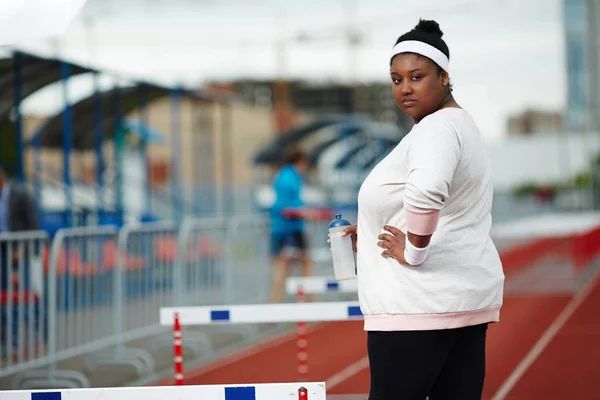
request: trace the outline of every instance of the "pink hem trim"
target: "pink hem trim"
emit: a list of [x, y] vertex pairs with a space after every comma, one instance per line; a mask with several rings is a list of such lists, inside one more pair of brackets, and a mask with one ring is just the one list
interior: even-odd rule
[[407, 231], [417, 235], [426, 236], [434, 233], [438, 224], [440, 214], [439, 210], [416, 211], [411, 209], [406, 208], [406, 223]]
[[488, 322], [498, 322], [501, 305], [484, 309], [464, 312], [436, 314], [404, 314], [400, 315], [392, 314], [386, 314], [364, 315], [364, 331], [401, 331], [451, 329], [480, 324]]

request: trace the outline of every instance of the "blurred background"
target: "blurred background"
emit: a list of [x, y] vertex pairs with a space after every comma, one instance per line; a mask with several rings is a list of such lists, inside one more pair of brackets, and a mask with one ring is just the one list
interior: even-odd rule
[[[385, 0], [339, 0], [290, 2], [282, 0], [88, 0], [63, 35], [30, 39], [0, 48], [0, 164], [13, 184], [20, 184], [31, 196], [38, 224], [35, 228], [3, 233], [0, 239], [18, 260], [14, 276], [4, 276], [0, 381], [2, 388], [139, 384], [170, 374], [169, 332], [157, 325], [158, 306], [173, 305], [265, 302], [269, 291], [269, 224], [265, 214], [274, 201], [272, 182], [288, 146], [299, 146], [311, 156], [303, 197], [308, 205], [354, 218], [357, 192], [363, 178], [410, 130], [413, 122], [400, 112], [391, 94], [388, 55], [398, 36], [414, 27], [420, 18], [438, 20], [449, 48], [455, 99], [474, 116], [486, 140], [493, 168], [495, 241], [502, 250], [533, 238], [592, 231], [600, 225], [600, 58], [600, 4], [595, 0], [431, 0], [411, 3]], [[189, 357], [201, 364], [223, 352], [287, 327], [277, 325], [217, 331], [191, 330]], [[558, 258], [556, 242], [550, 247], [562, 281], [569, 285], [552, 293], [573, 295], [582, 283], [579, 273], [592, 264], [600, 237], [580, 239]], [[331, 259], [324, 240], [330, 213], [308, 225], [316, 275], [331, 275]], [[127, 366], [127, 373], [97, 373], [105, 365]]]
[[585, 9], [586, 1], [486, 1], [426, 2], [417, 6], [381, 1], [340, 0], [323, 3], [176, 1], [88, 1], [63, 36], [27, 41], [18, 47], [4, 48], [5, 106], [1, 149], [3, 166], [34, 188], [45, 224], [54, 226], [58, 214], [64, 214], [60, 224], [89, 224], [91, 216], [114, 214], [120, 221], [144, 217], [169, 218], [203, 214], [249, 212], [268, 204], [270, 174], [284, 145], [299, 144], [312, 153], [311, 200], [324, 205], [355, 203], [356, 190], [364, 174], [409, 131], [411, 124], [394, 103], [389, 82], [387, 56], [397, 37], [424, 17], [438, 20], [451, 50], [452, 78], [458, 102], [474, 116], [487, 140], [493, 164], [496, 193], [495, 221], [505, 220], [550, 207], [565, 209], [594, 209], [594, 164], [598, 151], [597, 82], [595, 21]]

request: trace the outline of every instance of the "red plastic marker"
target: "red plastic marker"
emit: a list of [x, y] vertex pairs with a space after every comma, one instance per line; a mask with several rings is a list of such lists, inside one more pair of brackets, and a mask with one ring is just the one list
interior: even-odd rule
[[180, 322], [178, 313], [175, 313], [174, 318], [173, 336], [174, 342], [174, 371], [175, 385], [183, 385], [183, 355], [182, 336]]
[[[297, 321], [297, 363], [298, 382], [307, 382], [308, 369], [307, 334], [306, 323], [302, 321]], [[299, 285], [297, 291], [297, 299], [298, 303], [303, 303], [305, 300], [304, 292], [302, 287], [303, 286]]]

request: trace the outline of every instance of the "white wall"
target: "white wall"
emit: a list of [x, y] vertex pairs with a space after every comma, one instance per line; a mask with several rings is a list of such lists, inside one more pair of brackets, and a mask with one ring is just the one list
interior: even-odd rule
[[592, 160], [600, 151], [600, 133], [588, 133], [584, 134], [572, 133], [564, 134], [541, 134], [534, 136], [527, 136], [511, 137], [501, 141], [489, 143], [488, 147], [493, 170], [493, 181], [496, 190], [509, 190], [520, 184], [534, 181], [540, 183], [569, 179], [588, 168]]

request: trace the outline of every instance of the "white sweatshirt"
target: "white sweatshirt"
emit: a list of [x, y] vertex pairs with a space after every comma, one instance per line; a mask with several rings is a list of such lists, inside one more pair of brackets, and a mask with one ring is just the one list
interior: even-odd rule
[[[374, 167], [361, 186], [358, 197], [358, 218], [357, 275], [360, 307], [364, 317], [364, 330], [420, 330], [447, 329], [498, 321], [503, 295], [504, 275], [499, 255], [489, 235], [493, 192], [490, 167], [484, 139], [467, 111], [457, 108], [444, 108], [422, 119], [380, 163]], [[378, 235], [386, 232], [383, 228], [387, 223], [407, 233], [407, 207], [414, 221], [421, 213], [423, 226], [431, 225], [432, 215], [437, 224], [431, 240], [428, 258], [419, 266], [402, 265], [394, 259], [381, 256], [384, 249], [378, 246]], [[419, 226], [413, 221], [411, 226]]]

